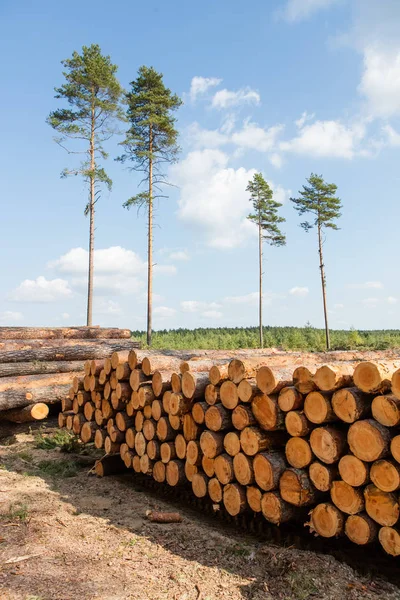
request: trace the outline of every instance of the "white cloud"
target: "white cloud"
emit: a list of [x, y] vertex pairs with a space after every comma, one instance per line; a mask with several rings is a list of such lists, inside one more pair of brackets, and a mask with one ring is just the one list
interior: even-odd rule
[[259, 292], [253, 292], [245, 295], [235, 296], [229, 296], [225, 298], [224, 297], [224, 302], [228, 303], [229, 304], [254, 304], [258, 303], [259, 299]]
[[185, 250], [181, 250], [183, 251], [174, 251], [169, 254], [169, 259], [173, 260], [182, 261], [186, 261], [190, 260], [190, 256], [188, 252]]
[[180, 304], [182, 312], [195, 313], [201, 311], [209, 311], [221, 308], [221, 304], [214, 302], [209, 303], [201, 301], [190, 300], [186, 301], [182, 301]]
[[309, 293], [309, 288], [307, 287], [295, 286], [289, 290], [289, 294], [293, 296], [300, 297], [304, 297], [308, 295]]
[[[146, 263], [134, 252], [118, 246], [114, 246], [109, 248], [94, 250], [94, 266], [96, 274], [112, 274], [119, 273], [140, 275], [145, 273], [146, 269]], [[56, 260], [49, 263], [48, 267], [67, 274], [86, 274], [88, 270], [88, 264], [89, 254], [87, 250], [83, 248], [73, 248]]]
[[246, 120], [243, 125], [242, 129], [232, 134], [231, 141], [240, 147], [257, 150], [263, 152], [272, 150], [275, 147], [277, 138], [284, 128], [282, 125], [276, 125], [267, 129], [265, 129], [250, 121], [251, 120]]
[[67, 280], [59, 279], [47, 280], [44, 276], [40, 276], [35, 280], [26, 279], [14, 290], [10, 293], [10, 299], [16, 302], [23, 302], [46, 303], [58, 301], [72, 296], [72, 291]]
[[153, 269], [154, 273], [158, 273], [166, 275], [176, 275], [177, 271], [177, 269], [175, 265], [163, 265], [155, 264]]
[[205, 311], [200, 315], [203, 317], [209, 319], [220, 319], [223, 315], [223, 313], [219, 311], [213, 310], [208, 310], [210, 311]]
[[281, 168], [283, 164], [283, 160], [280, 154], [276, 153], [274, 153], [269, 156], [269, 160], [272, 165], [276, 168]]
[[286, 20], [290, 22], [300, 21], [308, 18], [320, 10], [326, 9], [341, 0], [288, 0], [286, 5], [283, 11], [283, 15]]
[[8, 310], [0, 313], [0, 324], [5, 325], [13, 325], [13, 324], [21, 322], [24, 318], [23, 314], [21, 312], [9, 311]]
[[359, 90], [367, 99], [369, 110], [373, 116], [387, 118], [400, 113], [400, 50], [394, 51], [389, 51], [375, 47], [366, 47], [364, 50], [364, 70], [359, 88]]
[[398, 300], [397, 298], [390, 296], [387, 298], [387, 302], [392, 305], [397, 304]]
[[[218, 248], [232, 248], [240, 246], [248, 239], [256, 236], [256, 227], [246, 218], [250, 211], [249, 199], [246, 187], [256, 171], [252, 169], [248, 170], [242, 167], [237, 169], [230, 168], [228, 155], [219, 150], [206, 149], [201, 151], [190, 152], [177, 166], [172, 166], [172, 176], [180, 188], [180, 196], [178, 200], [178, 218], [192, 227], [202, 231], [207, 245]], [[274, 192], [276, 200], [280, 202], [285, 200], [287, 193], [282, 187], [269, 182]]]
[[361, 283], [354, 283], [348, 284], [347, 288], [356, 289], [383, 289], [384, 286], [383, 286], [382, 282], [378, 281], [367, 281], [369, 282]]
[[225, 133], [217, 129], [213, 130], [203, 129], [198, 122], [194, 122], [186, 129], [186, 134], [192, 147], [197, 149], [208, 148], [217, 148], [228, 143], [229, 141], [229, 136]]
[[371, 297], [372, 298], [367, 298], [362, 300], [362, 302], [366, 308], [372, 308], [370, 309], [376, 308], [377, 305], [379, 301], [377, 298]]
[[95, 314], [108, 315], [119, 315], [123, 312], [118, 302], [111, 300], [99, 299], [101, 300], [95, 300], [94, 310]]
[[364, 137], [366, 132], [365, 125], [361, 123], [357, 123], [348, 127], [339, 121], [328, 120], [330, 121], [317, 121], [309, 125], [303, 125], [300, 129], [298, 136], [288, 141], [281, 142], [280, 147], [282, 151], [290, 152], [318, 157], [332, 157], [349, 159], [353, 158], [357, 150], [358, 145]]
[[154, 309], [153, 312], [154, 315], [163, 318], [169, 318], [173, 317], [176, 313], [176, 310], [172, 308], [164, 306], [159, 306]]
[[218, 85], [223, 81], [223, 80], [215, 77], [206, 77], [196, 76], [192, 78], [190, 90], [190, 98], [194, 103], [198, 96], [206, 93], [209, 89]]
[[295, 125], [300, 129], [304, 126], [306, 122], [314, 119], [315, 115], [314, 113], [310, 114], [306, 111], [304, 111], [299, 119], [295, 121]]
[[400, 146], [400, 135], [393, 127], [389, 125], [385, 125], [382, 129], [386, 139], [386, 144], [390, 146], [396, 147]]
[[224, 109], [245, 104], [250, 104], [259, 105], [261, 100], [260, 96], [258, 92], [248, 87], [234, 91], [225, 89], [217, 91], [212, 100], [212, 108]]

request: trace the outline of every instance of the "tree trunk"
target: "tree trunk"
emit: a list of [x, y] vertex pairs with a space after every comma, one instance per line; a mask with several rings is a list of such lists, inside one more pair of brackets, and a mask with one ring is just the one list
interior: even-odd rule
[[376, 539], [378, 535], [378, 526], [367, 514], [363, 513], [358, 515], [352, 515], [347, 518], [345, 525], [345, 534], [354, 544], [363, 545], [370, 543]]
[[76, 360], [83, 361], [89, 359], [105, 358], [113, 351], [132, 347], [133, 343], [128, 340], [114, 340], [94, 342], [88, 342], [80, 341], [78, 345], [69, 340], [65, 340], [68, 344], [53, 345], [47, 347], [43, 347], [28, 349], [18, 349], [1, 351], [1, 363], [7, 363], [51, 361], [72, 361]]
[[49, 408], [47, 404], [41, 403], [37, 403], [35, 404], [31, 404], [25, 407], [0, 412], [0, 420], [4, 420], [16, 423], [22, 423], [31, 422], [37, 420], [42, 420], [47, 417], [49, 412]]
[[262, 291], [262, 278], [263, 274], [262, 269], [262, 261], [263, 257], [262, 252], [262, 235], [261, 220], [261, 216], [259, 213], [259, 328], [260, 348], [263, 349], [263, 326], [262, 303], [263, 298]]
[[339, 535], [343, 532], [344, 522], [344, 516], [337, 507], [328, 502], [317, 505], [311, 512], [310, 527], [311, 531], [315, 531], [319, 535], [326, 538], [330, 538]]
[[318, 222], [318, 242], [319, 248], [320, 266], [321, 280], [323, 301], [324, 313], [325, 327], [326, 343], [326, 347], [329, 352], [330, 349], [330, 335], [328, 321], [328, 317], [326, 295], [326, 278], [324, 270], [323, 256], [322, 247], [321, 226]]
[[153, 160], [152, 156], [153, 146], [153, 135], [152, 126], [150, 123], [149, 130], [149, 187], [148, 210], [148, 287], [147, 310], [147, 342], [148, 346], [151, 346], [152, 336], [152, 270], [153, 266], [152, 264], [153, 242]]
[[41, 362], [36, 361], [32, 362], [4, 363], [0, 362], [0, 378], [4, 377], [17, 376], [52, 373], [83, 372], [84, 365], [84, 361], [47, 361]]
[[364, 500], [362, 490], [349, 485], [345, 482], [339, 480], [332, 483], [330, 492], [333, 503], [343, 512], [351, 515], [359, 513], [364, 510]]
[[48, 327], [43, 328], [39, 327], [0, 327], [0, 340], [37, 340], [42, 339], [46, 340], [55, 339], [115, 339], [122, 338], [129, 339], [131, 335], [130, 329], [107, 328], [101, 328], [97, 326], [89, 327]]
[[340, 460], [338, 466], [339, 474], [343, 481], [354, 487], [358, 487], [364, 485], [369, 482], [369, 465], [352, 454], [345, 454]]
[[[93, 280], [94, 258], [94, 224], [95, 202], [95, 115], [94, 98], [93, 98], [91, 112], [91, 127], [90, 150], [90, 192], [89, 211], [90, 223], [89, 246], [89, 258], [88, 281], [87, 315], [87, 326], [92, 326], [93, 290]], [[94, 90], [92, 90], [92, 94], [94, 95]]]

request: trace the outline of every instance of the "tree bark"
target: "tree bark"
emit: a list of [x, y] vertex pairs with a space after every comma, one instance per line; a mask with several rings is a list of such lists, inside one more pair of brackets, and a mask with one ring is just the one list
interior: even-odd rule
[[4, 363], [0, 362], [0, 378], [14, 376], [32, 375], [37, 374], [57, 373], [78, 372], [82, 371], [83, 375], [84, 361], [45, 361], [41, 362], [36, 361], [32, 362]]
[[37, 403], [35, 404], [31, 404], [25, 407], [0, 412], [0, 420], [4, 420], [16, 423], [22, 423], [31, 422], [37, 420], [42, 420], [46, 418], [48, 414], [49, 410], [47, 404], [41, 403]]
[[42, 339], [46, 340], [55, 339], [115, 339], [121, 338], [128, 339], [132, 336], [129, 329], [108, 328], [101, 328], [97, 326], [89, 327], [48, 327], [43, 328], [37, 327], [0, 327], [0, 340], [37, 340]]
[[153, 234], [153, 160], [152, 156], [153, 146], [153, 135], [152, 126], [150, 123], [149, 130], [149, 187], [148, 210], [148, 287], [147, 310], [147, 342], [148, 346], [151, 346], [152, 338], [152, 272]]
[[262, 261], [263, 257], [262, 250], [262, 236], [261, 217], [261, 213], [259, 213], [259, 328], [260, 348], [263, 349], [263, 328], [262, 301], [263, 297], [262, 292], [262, 278], [263, 274], [262, 269]]
[[324, 270], [323, 256], [322, 245], [322, 238], [321, 225], [322, 224], [318, 223], [318, 240], [319, 250], [320, 266], [321, 280], [323, 301], [324, 315], [325, 325], [326, 347], [329, 352], [330, 349], [330, 335], [328, 321], [328, 317], [326, 295], [326, 278]]
[[95, 202], [95, 122], [94, 89], [92, 91], [91, 124], [90, 151], [90, 197], [89, 212], [90, 222], [89, 245], [89, 259], [88, 282], [87, 315], [87, 327], [92, 325], [93, 288], [94, 249], [94, 224]]
[[34, 348], [22, 349], [5, 350], [1, 352], [1, 363], [55, 361], [68, 361], [106, 358], [109, 354], [115, 350], [121, 350], [134, 347], [135, 343], [128, 340], [101, 340], [97, 342], [86, 342], [82, 341], [77, 344], [69, 340], [65, 340], [69, 344], [58, 344], [45, 347]]

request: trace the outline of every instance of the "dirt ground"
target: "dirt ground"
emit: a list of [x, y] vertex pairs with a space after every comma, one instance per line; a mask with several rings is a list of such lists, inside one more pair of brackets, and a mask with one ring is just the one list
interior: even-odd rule
[[[375, 564], [374, 556], [361, 570], [350, 560], [339, 560], [331, 555], [269, 544], [236, 532], [175, 503], [170, 504], [155, 495], [131, 486], [134, 474], [99, 479], [89, 474], [90, 466], [81, 462], [88, 459], [60, 453], [58, 448], [47, 450], [35, 448], [35, 432], [19, 426], [12, 438], [0, 440], [0, 517], [0, 599], [5, 600], [184, 600], [246, 599], [251, 600], [362, 599], [400, 599], [398, 563], [374, 548], [368, 551], [376, 554], [377, 564], [371, 573], [367, 564]], [[146, 519], [146, 509], [178, 510], [184, 519], [181, 524], [155, 525]]]

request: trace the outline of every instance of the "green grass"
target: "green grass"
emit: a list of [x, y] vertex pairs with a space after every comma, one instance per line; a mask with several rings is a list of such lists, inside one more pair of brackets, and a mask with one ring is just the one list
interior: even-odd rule
[[76, 476], [79, 470], [75, 462], [67, 459], [57, 459], [55, 460], [45, 460], [41, 461], [36, 465], [39, 470], [45, 475], [56, 478], [63, 478], [72, 477]]
[[35, 437], [34, 443], [36, 448], [47, 450], [52, 450], [59, 447], [63, 452], [72, 453], [79, 453], [82, 451], [83, 445], [71, 432], [64, 430], [57, 430], [56, 432], [49, 434], [42, 432], [38, 433]]
[[28, 508], [26, 504], [22, 503], [17, 503], [12, 505], [11, 505], [8, 513], [1, 515], [1, 519], [8, 520], [26, 522], [28, 518]]
[[[153, 332], [152, 341], [152, 347], [156, 349], [223, 349], [232, 350], [244, 348], [255, 348], [259, 347], [258, 328], [254, 327], [247, 328], [210, 328], [163, 330]], [[325, 333], [323, 329], [317, 329], [308, 324], [303, 327], [264, 327], [264, 347], [277, 347], [286, 350], [311, 351], [325, 351]], [[331, 345], [333, 350], [365, 350], [369, 349], [380, 350], [392, 348], [400, 348], [400, 330], [351, 330], [331, 330]], [[132, 335], [135, 340], [141, 341], [144, 348], [146, 344], [146, 336], [144, 331], [132, 331]]]

